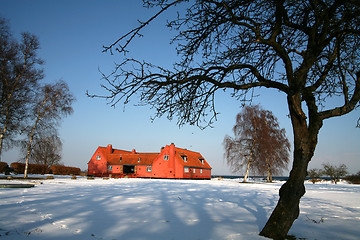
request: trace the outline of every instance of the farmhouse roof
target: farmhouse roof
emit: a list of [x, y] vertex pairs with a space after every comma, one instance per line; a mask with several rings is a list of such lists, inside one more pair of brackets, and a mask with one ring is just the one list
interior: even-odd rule
[[176, 160], [180, 161], [180, 163], [184, 166], [190, 167], [205, 168], [211, 169], [210, 165], [207, 162], [201, 154], [197, 152], [191, 151], [186, 149], [178, 148], [176, 146], [176, 155], [175, 153]]

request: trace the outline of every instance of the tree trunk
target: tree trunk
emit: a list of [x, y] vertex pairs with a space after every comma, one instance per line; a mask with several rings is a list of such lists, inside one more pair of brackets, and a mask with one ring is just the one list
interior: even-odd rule
[[34, 126], [31, 132], [31, 133], [27, 147], [26, 157], [25, 164], [24, 178], [27, 178], [28, 176], [28, 172], [29, 158], [31, 150], [31, 145], [33, 138], [33, 134], [35, 127], [36, 126]]
[[6, 129], [6, 124], [2, 130], [1, 128], [0, 139], [0, 161], [1, 163], [1, 158], [3, 146], [3, 141], [5, 137]]
[[294, 135], [294, 157], [292, 169], [290, 173], [289, 178], [286, 182], [280, 189], [279, 193], [280, 197], [278, 203], [260, 234], [260, 235], [274, 239], [285, 239], [294, 221], [298, 218], [300, 211], [299, 207], [300, 199], [305, 193], [304, 181], [307, 174], [307, 170], [308, 164], [314, 153], [317, 142], [318, 133], [322, 125], [322, 121], [313, 116], [309, 116], [309, 127], [307, 124], [305, 114], [302, 114], [301, 107], [301, 103], [300, 99], [294, 104], [295, 100], [288, 98], [289, 104], [290, 114], [292, 122]]
[[27, 178], [28, 176], [28, 172], [29, 158], [31, 151], [31, 146], [32, 142], [36, 127], [40, 119], [39, 115], [35, 122], [34, 126], [33, 126], [30, 134], [29, 143], [28, 141], [26, 156], [25, 165], [24, 178]]
[[251, 161], [251, 154], [249, 158], [248, 157], [248, 162], [246, 172], [244, 177], [244, 181], [242, 182], [246, 182], [247, 180], [247, 179], [249, 172]]
[[266, 162], [268, 162], [267, 165], [267, 180], [268, 184], [270, 182], [272, 182], [271, 166], [271, 165], [267, 160]]

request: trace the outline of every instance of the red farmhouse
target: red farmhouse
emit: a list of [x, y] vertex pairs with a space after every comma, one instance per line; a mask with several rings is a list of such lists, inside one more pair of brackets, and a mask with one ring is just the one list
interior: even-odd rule
[[134, 150], [128, 151], [113, 149], [111, 144], [106, 147], [98, 147], [98, 148], [88, 163], [88, 175], [93, 175], [99, 177], [107, 176], [118, 177], [126, 177], [163, 178], [188, 179], [211, 179], [211, 167], [202, 156], [200, 153], [178, 148], [173, 144], [167, 145], [161, 149], [160, 153], [139, 153]]

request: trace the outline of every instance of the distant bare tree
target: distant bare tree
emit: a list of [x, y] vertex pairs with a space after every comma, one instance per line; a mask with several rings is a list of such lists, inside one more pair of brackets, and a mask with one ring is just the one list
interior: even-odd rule
[[28, 127], [27, 131], [28, 137], [26, 147], [25, 168], [24, 177], [27, 178], [27, 172], [30, 154], [31, 154], [33, 147], [32, 143], [35, 135], [40, 128], [45, 129], [49, 126], [52, 127], [58, 124], [60, 120], [73, 112], [72, 104], [75, 99], [70, 92], [67, 83], [60, 81], [54, 84], [47, 84], [40, 88], [39, 92], [33, 106], [33, 124]]
[[14, 38], [10, 32], [8, 25], [5, 19], [0, 18], [0, 161], [2, 151], [5, 145], [11, 146], [13, 138], [18, 134], [28, 115], [29, 105], [31, 101], [31, 94], [37, 86], [39, 80], [43, 78], [43, 70], [38, 68], [44, 62], [36, 55], [39, 48], [39, 42], [37, 37], [28, 33], [23, 33], [21, 41], [19, 42]]
[[316, 168], [312, 169], [309, 169], [308, 171], [308, 175], [312, 183], [315, 184], [323, 174], [323, 171], [321, 169], [317, 169]]
[[34, 139], [34, 143], [32, 147], [32, 150], [30, 154], [29, 159], [31, 163], [40, 164], [45, 166], [45, 169], [47, 169], [54, 165], [59, 165], [61, 161], [62, 142], [59, 137], [55, 134], [51, 134], [53, 135], [43, 136], [43, 135], [38, 137]]
[[280, 129], [276, 117], [269, 111], [264, 110], [258, 105], [253, 106], [247, 106], [243, 108], [242, 112], [237, 115], [236, 119], [236, 123], [233, 128], [234, 138], [226, 135], [224, 139], [225, 155], [227, 162], [232, 168], [232, 172], [237, 172], [246, 166], [246, 170], [244, 178], [245, 183], [249, 174], [250, 168], [255, 172], [263, 173], [267, 171], [268, 181], [272, 181], [272, 174], [281, 172], [282, 169], [286, 167], [289, 160], [290, 143], [286, 137], [284, 129]]
[[344, 176], [348, 173], [347, 168], [348, 167], [344, 164], [341, 164], [338, 166], [337, 167], [330, 164], [331, 163], [325, 163], [327, 164], [323, 164], [324, 171], [323, 169], [322, 173], [325, 175], [329, 176], [332, 182], [336, 184], [339, 182], [340, 178]]

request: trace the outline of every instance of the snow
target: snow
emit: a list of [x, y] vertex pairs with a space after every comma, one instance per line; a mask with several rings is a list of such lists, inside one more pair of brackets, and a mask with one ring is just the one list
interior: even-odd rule
[[[245, 239], [266, 239], [258, 235], [277, 202], [279, 189], [284, 182], [268, 183], [239, 183], [239, 179], [227, 180], [170, 180], [148, 179], [112, 179], [106, 180], [99, 178], [92, 180], [80, 177], [76, 181], [64, 176], [53, 180], [33, 180], [35, 188], [13, 189], [0, 189], [0, 239], [93, 239], [116, 240], [131, 239], [137, 240], [146, 239], [175, 239]], [[360, 234], [360, 186], [343, 183], [338, 184], [322, 183], [306, 183], [307, 192], [301, 201], [301, 214], [294, 224], [289, 233], [299, 239], [357, 239]], [[11, 183], [22, 183], [30, 181], [12, 180]], [[0, 184], [10, 182], [7, 180], [0, 180]]]

